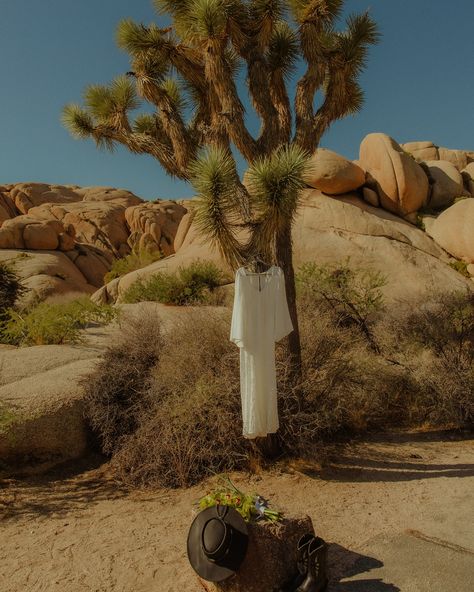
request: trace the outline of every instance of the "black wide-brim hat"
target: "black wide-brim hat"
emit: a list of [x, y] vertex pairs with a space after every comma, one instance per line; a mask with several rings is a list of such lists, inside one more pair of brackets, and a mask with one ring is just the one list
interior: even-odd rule
[[191, 565], [198, 575], [203, 579], [214, 582], [220, 582], [235, 574], [244, 560], [248, 544], [248, 533], [247, 526], [241, 515], [233, 508], [223, 505], [207, 508], [199, 513], [192, 522], [188, 535], [187, 544], [187, 553]]

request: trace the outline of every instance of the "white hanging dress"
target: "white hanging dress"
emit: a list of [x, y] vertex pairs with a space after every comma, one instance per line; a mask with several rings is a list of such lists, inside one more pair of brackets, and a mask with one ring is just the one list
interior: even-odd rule
[[279, 428], [277, 402], [275, 358], [275, 343], [290, 333], [293, 329], [286, 297], [284, 274], [280, 267], [274, 266], [264, 273], [251, 273], [242, 267], [237, 270], [235, 280], [235, 293], [230, 338], [240, 349], [240, 374], [243, 426], [243, 436], [250, 439], [265, 436], [269, 433], [275, 433]]

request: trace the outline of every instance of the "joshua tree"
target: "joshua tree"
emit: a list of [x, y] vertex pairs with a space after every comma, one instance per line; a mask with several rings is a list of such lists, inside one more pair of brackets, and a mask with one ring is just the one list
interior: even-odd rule
[[[157, 12], [171, 16], [172, 26], [165, 28], [152, 24], [145, 26], [126, 19], [118, 25], [117, 42], [131, 57], [131, 71], [113, 81], [109, 86], [93, 85], [87, 87], [84, 94], [85, 108], [75, 104], [66, 106], [63, 113], [63, 123], [78, 138], [93, 138], [98, 146], [112, 149], [117, 142], [126, 146], [134, 153], [147, 153], [155, 157], [169, 175], [191, 182], [198, 193], [196, 220], [202, 233], [215, 243], [233, 267], [258, 254], [261, 259], [279, 264], [284, 270], [288, 302], [295, 330], [290, 335], [288, 343], [294, 371], [298, 372], [301, 352], [296, 310], [291, 231], [307, 161], [331, 123], [359, 110], [363, 101], [363, 92], [357, 80], [365, 65], [368, 49], [379, 38], [376, 25], [368, 13], [349, 16], [342, 31], [337, 28], [345, 0], [154, 0]], [[256, 138], [248, 128], [237, 76], [240, 67], [245, 68], [249, 98], [262, 124]], [[250, 166], [243, 183], [239, 178], [233, 151], [237, 149]], [[128, 114], [138, 107], [141, 99], [154, 106], [154, 112], [139, 115], [132, 121]], [[290, 100], [289, 88], [295, 88], [294, 102]], [[303, 72], [298, 82], [294, 78], [297, 69]]]

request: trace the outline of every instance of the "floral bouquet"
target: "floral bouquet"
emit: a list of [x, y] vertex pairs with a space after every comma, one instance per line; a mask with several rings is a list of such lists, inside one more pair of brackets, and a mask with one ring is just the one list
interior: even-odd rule
[[222, 484], [221, 486], [208, 493], [198, 501], [200, 510], [217, 505], [226, 505], [232, 507], [237, 510], [246, 522], [253, 520], [267, 520], [273, 522], [281, 521], [282, 517], [281, 513], [268, 507], [268, 501], [258, 494], [247, 494], [237, 489], [228, 476], [221, 476], [220, 480]]

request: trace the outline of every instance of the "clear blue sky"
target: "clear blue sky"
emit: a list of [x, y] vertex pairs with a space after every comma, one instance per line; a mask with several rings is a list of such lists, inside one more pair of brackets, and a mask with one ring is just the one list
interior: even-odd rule
[[[80, 102], [84, 87], [90, 83], [105, 83], [129, 69], [128, 57], [116, 47], [114, 37], [117, 23], [127, 16], [144, 23], [158, 20], [149, 0], [0, 0], [0, 184], [27, 181], [87, 185], [105, 185], [127, 188], [144, 198], [176, 198], [192, 196], [192, 189], [185, 184], [168, 178], [155, 160], [147, 156], [134, 156], [121, 147], [113, 154], [97, 151], [93, 141], [75, 141], [60, 124], [60, 112], [67, 102]], [[388, 133], [401, 143], [413, 140], [430, 140], [447, 147], [474, 150], [474, 82], [473, 69], [474, 47], [474, 1], [469, 0], [347, 0], [346, 12], [363, 11], [369, 6], [383, 33], [382, 43], [373, 48], [367, 70], [361, 80], [367, 96], [362, 113], [334, 124], [321, 144], [351, 158], [357, 158], [360, 141], [368, 132], [381, 131]]]

